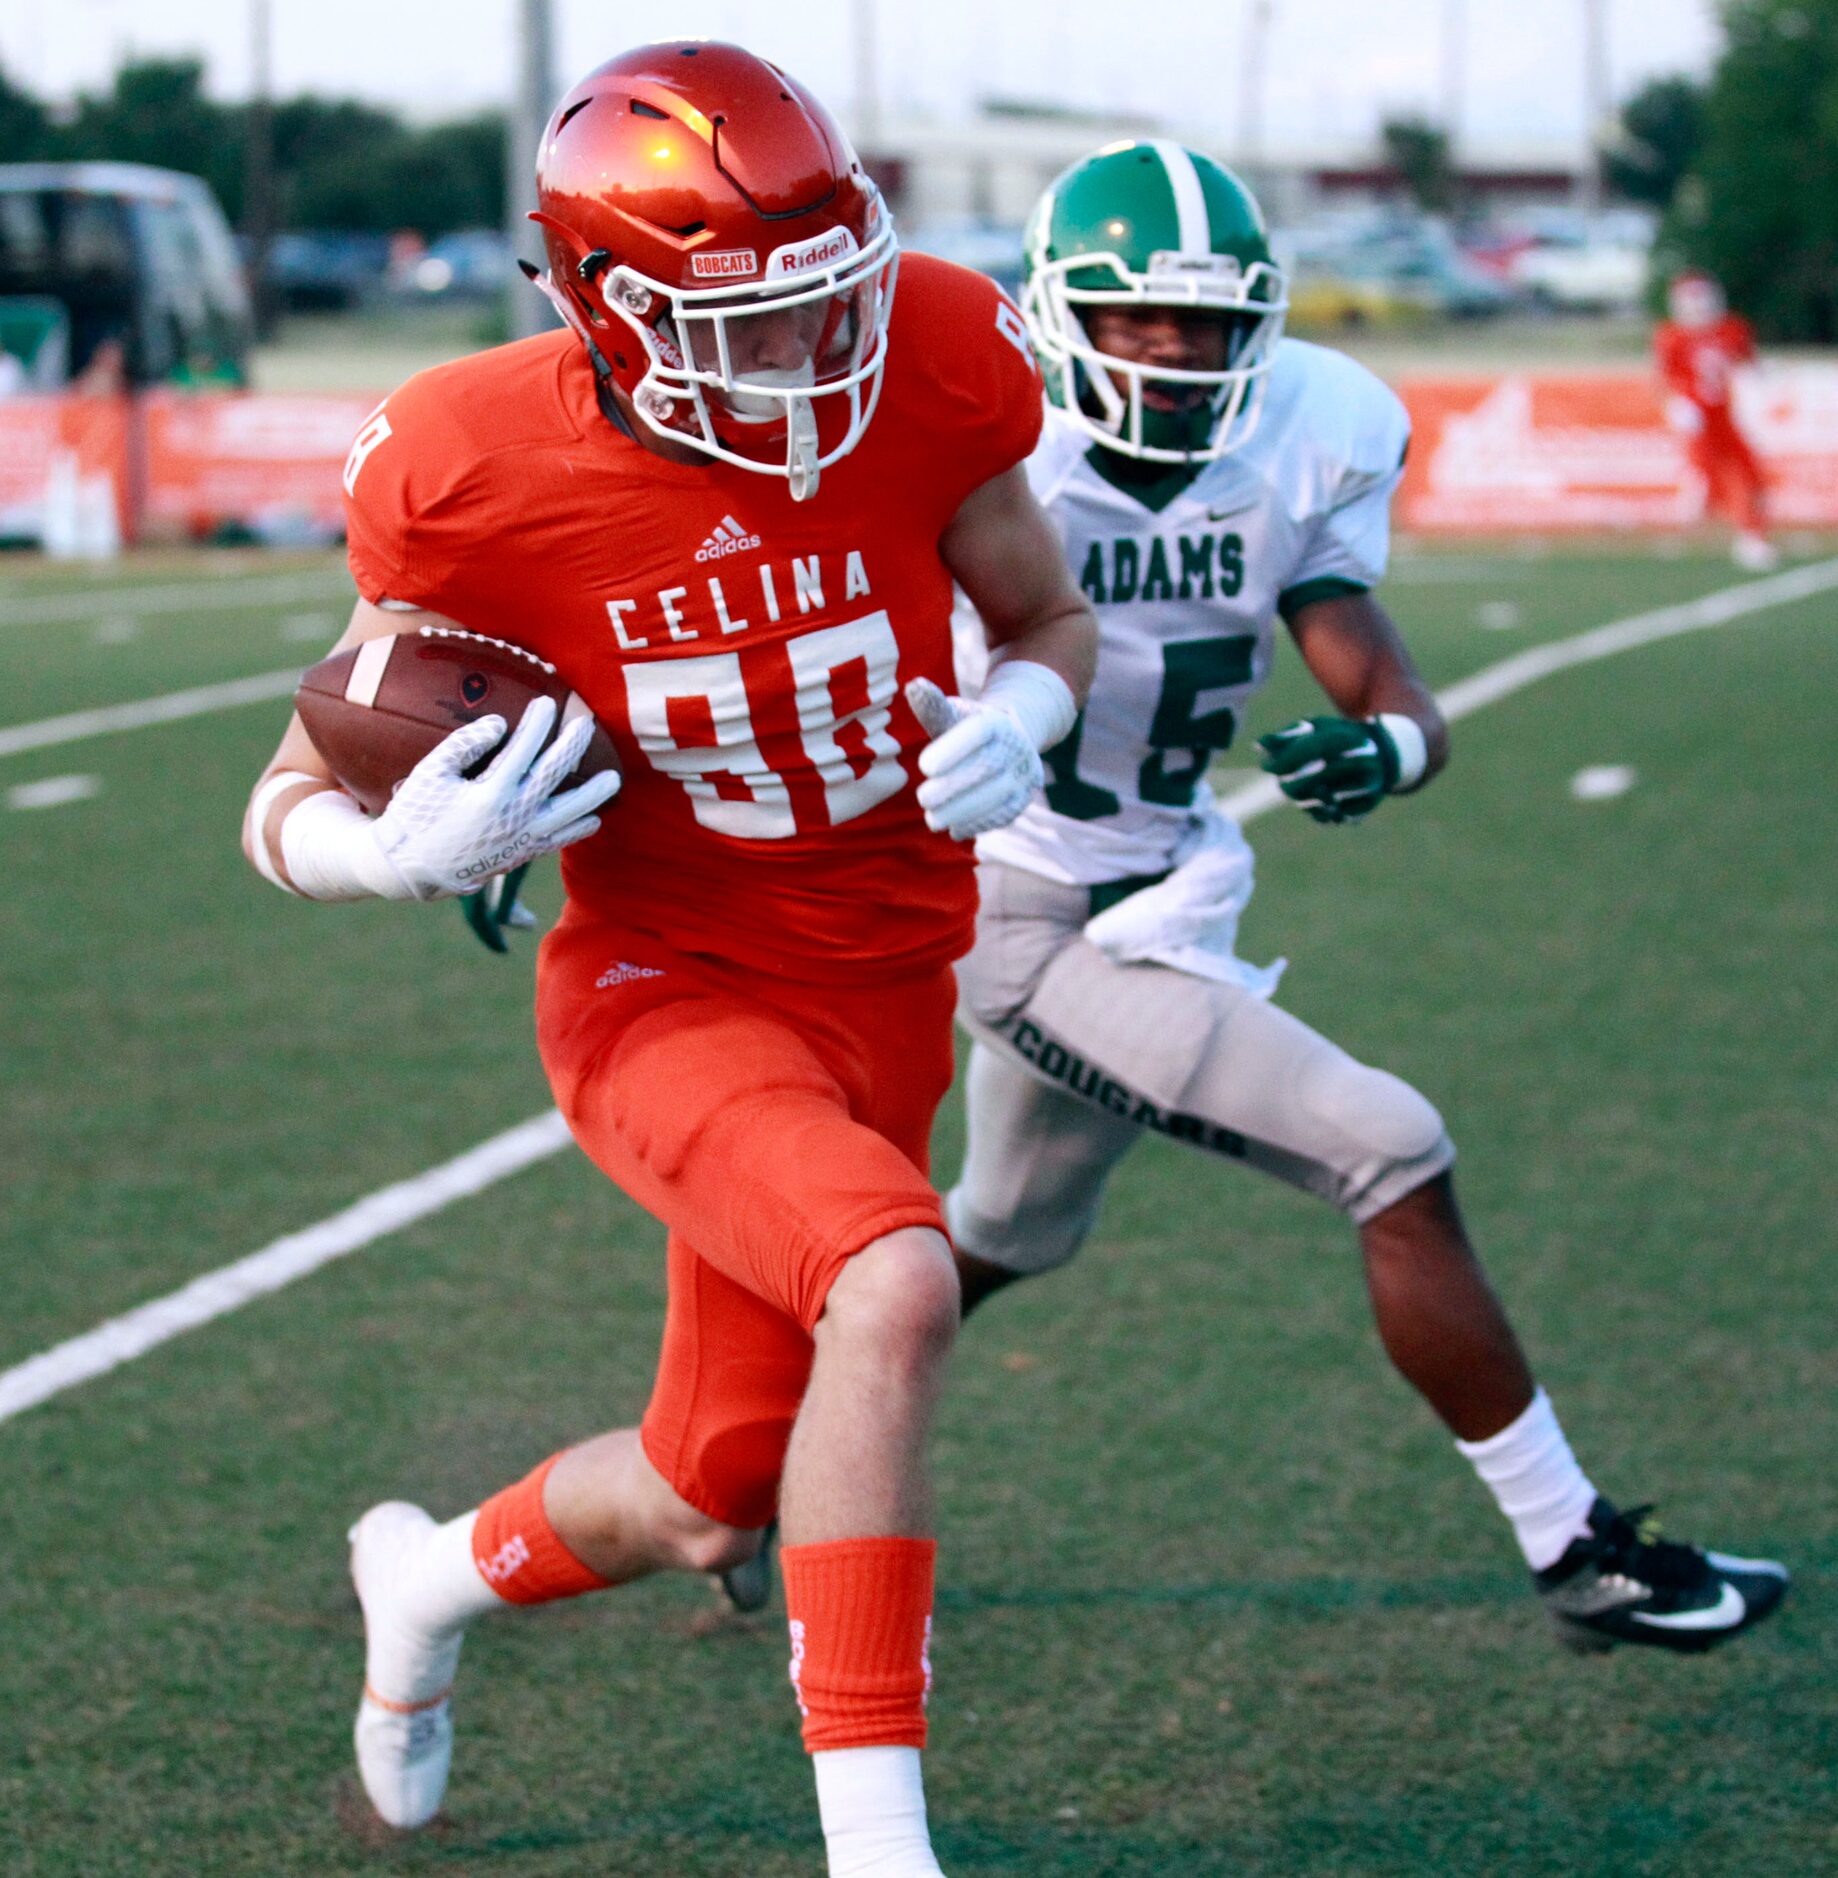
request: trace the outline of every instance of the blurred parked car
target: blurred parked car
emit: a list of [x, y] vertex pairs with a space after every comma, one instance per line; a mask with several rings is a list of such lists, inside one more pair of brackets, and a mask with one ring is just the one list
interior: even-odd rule
[[494, 229], [471, 229], [444, 235], [400, 265], [393, 284], [409, 298], [431, 300], [487, 300], [499, 296], [516, 274], [512, 246], [502, 232]]
[[1465, 256], [1440, 224], [1421, 217], [1385, 215], [1362, 221], [1338, 221], [1279, 235], [1276, 246], [1291, 274], [1290, 321], [1300, 328], [1399, 325], [1435, 318], [1480, 318], [1503, 312], [1513, 303], [1515, 293]]
[[1651, 222], [1638, 213], [1587, 220], [1581, 217], [1548, 217], [1526, 228], [1526, 241], [1509, 263], [1509, 278], [1534, 304], [1571, 311], [1632, 312], [1640, 308], [1646, 288], [1653, 231]]
[[253, 328], [248, 291], [233, 238], [215, 198], [201, 178], [148, 166], [110, 163], [0, 165], [0, 295], [57, 302], [68, 318], [67, 370], [71, 378], [142, 385], [194, 382], [245, 384]]
[[982, 273], [996, 281], [1010, 296], [1019, 296], [1024, 261], [1023, 232], [1020, 227], [967, 218], [936, 221], [902, 234], [902, 247], [940, 257]]
[[390, 260], [391, 240], [387, 235], [331, 230], [296, 230], [275, 235], [269, 246], [268, 279], [286, 308], [301, 311], [348, 311], [383, 290]]

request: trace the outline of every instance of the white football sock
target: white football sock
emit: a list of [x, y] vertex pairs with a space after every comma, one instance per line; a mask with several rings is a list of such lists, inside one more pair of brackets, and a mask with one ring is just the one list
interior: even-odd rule
[[929, 1841], [919, 1750], [909, 1747], [885, 1746], [817, 1752], [812, 1756], [822, 1824], [826, 1839], [829, 1878], [943, 1878]]
[[1545, 1570], [1559, 1559], [1571, 1540], [1588, 1531], [1588, 1515], [1598, 1494], [1576, 1461], [1544, 1390], [1539, 1388], [1525, 1411], [1498, 1434], [1479, 1442], [1456, 1441], [1457, 1450], [1469, 1460], [1513, 1527], [1524, 1556], [1533, 1571]]
[[393, 1582], [384, 1589], [390, 1621], [369, 1626], [367, 1676], [374, 1692], [396, 1702], [421, 1702], [440, 1695], [451, 1681], [459, 1639], [468, 1621], [506, 1603], [486, 1582], [474, 1563], [471, 1540], [477, 1509], [429, 1530], [424, 1541], [395, 1562]]

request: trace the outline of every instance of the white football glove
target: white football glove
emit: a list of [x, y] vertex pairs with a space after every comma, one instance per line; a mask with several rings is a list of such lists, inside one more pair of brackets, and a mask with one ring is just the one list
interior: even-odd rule
[[[310, 796], [291, 811], [281, 827], [281, 848], [290, 879], [305, 897], [337, 901], [366, 895], [422, 901], [475, 892], [490, 878], [596, 832], [600, 824], [594, 812], [618, 792], [621, 778], [609, 769], [557, 795], [563, 780], [578, 766], [594, 733], [593, 719], [583, 716], [565, 729], [546, 752], [541, 749], [557, 714], [553, 699], [534, 699], [508, 738], [504, 718], [491, 714], [450, 734], [412, 769], [381, 814], [369, 819], [340, 791]], [[502, 740], [502, 747], [477, 778], [463, 774]]]
[[1040, 755], [1016, 715], [1002, 704], [945, 695], [929, 678], [909, 681], [904, 694], [930, 740], [918, 756], [924, 778], [916, 794], [928, 826], [958, 840], [969, 840], [1010, 823], [1021, 813], [1044, 778]]

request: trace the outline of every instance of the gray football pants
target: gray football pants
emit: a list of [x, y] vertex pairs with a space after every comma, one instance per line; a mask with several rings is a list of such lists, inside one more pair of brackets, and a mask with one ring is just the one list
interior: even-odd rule
[[984, 862], [976, 945], [958, 967], [960, 1020], [975, 1040], [968, 1072], [968, 1148], [962, 1176], [946, 1200], [951, 1231], [964, 1252], [1020, 1274], [1046, 1271], [1071, 1259], [1095, 1220], [1106, 1178], [1146, 1129], [1223, 1159], [1239, 1161], [1319, 1196], [1362, 1223], [1452, 1165], [1455, 1152], [1436, 1109], [1406, 1082], [1359, 1063], [1299, 1020], [1243, 989], [1151, 964], [1116, 965], [1082, 936], [1091, 890], [1056, 883], [1015, 868]]

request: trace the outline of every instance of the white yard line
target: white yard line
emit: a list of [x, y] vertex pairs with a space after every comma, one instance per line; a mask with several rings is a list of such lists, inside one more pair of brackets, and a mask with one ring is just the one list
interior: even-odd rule
[[[1750, 618], [1774, 608], [1838, 589], [1838, 559], [1831, 559], [1713, 592], [1699, 598], [1606, 624], [1573, 637], [1536, 646], [1453, 683], [1436, 695], [1447, 720], [1454, 722], [1558, 672], [1600, 660], [1656, 642]], [[1242, 822], [1285, 801], [1273, 779], [1263, 778], [1220, 798], [1219, 808]]]
[[302, 673], [295, 667], [216, 684], [193, 688], [114, 706], [100, 707], [0, 729], [0, 757], [129, 730], [133, 730], [292, 695]]
[[[552, 1109], [427, 1172], [373, 1193], [345, 1210], [0, 1373], [0, 1422], [265, 1295], [560, 1151], [570, 1139], [560, 1114]], [[1722, 590], [1527, 651], [1455, 683], [1438, 696], [1447, 717], [1456, 720], [1557, 672], [1685, 633], [1716, 627], [1838, 588], [1838, 558]], [[1284, 800], [1273, 781], [1264, 778], [1222, 798], [1219, 806], [1242, 821], [1264, 813]]]
[[128, 583], [81, 592], [32, 595], [0, 594], [0, 626], [81, 623], [104, 618], [250, 609], [296, 602], [331, 601], [350, 593], [349, 579], [342, 566], [251, 580], [221, 577], [208, 583], [176, 583], [138, 586]]
[[568, 1141], [566, 1126], [558, 1112], [551, 1110], [491, 1138], [436, 1168], [372, 1193], [341, 1212], [196, 1279], [186, 1285], [0, 1373], [0, 1421], [4, 1421], [68, 1389], [111, 1371], [186, 1331], [201, 1326], [442, 1209], [558, 1152]]

